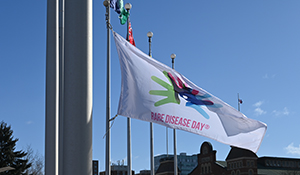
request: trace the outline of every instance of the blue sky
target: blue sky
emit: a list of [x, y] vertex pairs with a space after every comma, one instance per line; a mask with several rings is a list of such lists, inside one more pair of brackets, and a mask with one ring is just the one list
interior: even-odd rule
[[[300, 110], [299, 106], [300, 90], [299, 76], [300, 54], [300, 1], [294, 0], [281, 1], [277, 0], [263, 0], [246, 1], [232, 0], [228, 1], [218, 0], [178, 1], [158, 1], [123, 0], [132, 4], [131, 17], [134, 38], [138, 48], [148, 54], [148, 39], [146, 35], [148, 31], [153, 31], [152, 49], [153, 57], [164, 64], [171, 66], [171, 54], [176, 53], [175, 69], [199, 86], [237, 109], [237, 96], [238, 92], [243, 102], [240, 109], [247, 117], [262, 121], [269, 126], [257, 156], [268, 156], [300, 158], [299, 119]], [[16, 149], [21, 149], [29, 145], [39, 153], [44, 154], [45, 140], [45, 76], [46, 44], [46, 0], [0, 0], [0, 9], [0, 119], [11, 125], [14, 132], [14, 136], [19, 139]], [[105, 9], [101, 1], [93, 1], [93, 8], [93, 74], [93, 159], [100, 160], [100, 170], [103, 171], [105, 166], [105, 113], [106, 55], [106, 40]], [[149, 123], [132, 119], [132, 168], [137, 172], [150, 167], [149, 156]], [[200, 145], [205, 141], [210, 141], [217, 152], [217, 160], [224, 160], [231, 147], [207, 138], [182, 131], [177, 131], [177, 153], [185, 152], [189, 155], [199, 153]], [[124, 159], [126, 165], [126, 117], [118, 116], [115, 121], [111, 133], [111, 157], [112, 163]], [[113, 117], [116, 114], [120, 90], [121, 75], [117, 52], [112, 39], [112, 107], [111, 112]], [[158, 125], [154, 125], [154, 155], [166, 154], [166, 128]], [[111, 23], [114, 30], [124, 37], [126, 33], [126, 26], [119, 23], [117, 14], [112, 10], [111, 15]], [[173, 153], [173, 138], [171, 128], [169, 132], [169, 153]]]

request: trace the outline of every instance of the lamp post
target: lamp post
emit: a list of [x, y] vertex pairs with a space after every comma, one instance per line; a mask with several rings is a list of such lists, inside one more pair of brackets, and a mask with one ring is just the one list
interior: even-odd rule
[[[174, 139], [173, 138], [174, 142], [174, 175], [177, 175], [177, 152], [176, 137], [176, 129], [173, 129], [173, 133]], [[172, 64], [172, 69], [174, 69], [174, 59], [176, 58], [176, 54], [171, 54]]]
[[[127, 160], [128, 168], [127, 173], [128, 175], [132, 175], [131, 164], [131, 119], [129, 118], [127, 118]], [[127, 21], [127, 37], [128, 35], [127, 39], [129, 42], [129, 20], [130, 14], [129, 12], [132, 7], [133, 6], [129, 3], [126, 3], [125, 6], [125, 8], [129, 14]]]
[[149, 31], [147, 34], [148, 39], [149, 37], [148, 43], [149, 41], [149, 56], [152, 57], [151, 50], [151, 41], [152, 43], [151, 38], [153, 37], [153, 33]]
[[[153, 146], [153, 124], [154, 123], [150, 122], [150, 166], [151, 174], [149, 175], [154, 175], [154, 161]], [[153, 33], [149, 31], [147, 34], [148, 39], [149, 37], [148, 43], [149, 41], [149, 56], [152, 57], [151, 52], [151, 38], [153, 37]]]
[[172, 60], [172, 69], [174, 69], [174, 59], [176, 58], [176, 54], [172, 53], [174, 54], [170, 54], [172, 55], [170, 56]]

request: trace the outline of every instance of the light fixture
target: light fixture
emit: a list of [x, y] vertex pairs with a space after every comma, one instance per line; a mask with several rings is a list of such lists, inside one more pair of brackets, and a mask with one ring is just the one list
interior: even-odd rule
[[132, 6], [130, 3], [126, 3], [125, 5], [125, 9], [128, 10], [129, 10], [133, 7]]
[[147, 34], [148, 38], [152, 38], [153, 34], [150, 30]]
[[177, 54], [172, 53], [174, 54], [171, 54], [171, 58], [174, 59], [175, 59], [176, 55]]

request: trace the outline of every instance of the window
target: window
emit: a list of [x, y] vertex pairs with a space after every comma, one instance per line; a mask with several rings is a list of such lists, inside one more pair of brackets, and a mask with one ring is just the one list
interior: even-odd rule
[[248, 172], [249, 175], [253, 175], [253, 170], [251, 168]]
[[232, 170], [231, 175], [235, 175], [235, 172], [233, 171]]
[[281, 162], [279, 161], [277, 161], [277, 166], [281, 166]]

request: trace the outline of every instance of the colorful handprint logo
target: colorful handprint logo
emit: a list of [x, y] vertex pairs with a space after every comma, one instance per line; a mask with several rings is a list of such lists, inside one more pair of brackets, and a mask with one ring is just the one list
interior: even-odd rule
[[163, 73], [169, 81], [171, 83], [169, 84], [155, 76], [152, 76], [151, 79], [165, 88], [167, 89], [165, 90], [151, 90], [148, 92], [152, 95], [164, 96], [167, 97], [163, 99], [158, 101], [153, 105], [156, 106], [160, 106], [169, 103], [173, 103], [180, 104], [180, 102], [179, 95], [187, 101], [185, 106], [191, 107], [198, 111], [201, 115], [207, 119], [209, 119], [209, 115], [201, 108], [201, 105], [216, 107], [218, 106], [211, 101], [206, 99], [210, 97], [212, 97], [208, 94], [200, 94], [198, 90], [192, 89], [187, 86], [180, 78], [176, 77], [176, 80], [175, 78], [172, 74], [165, 71], [163, 71]]

